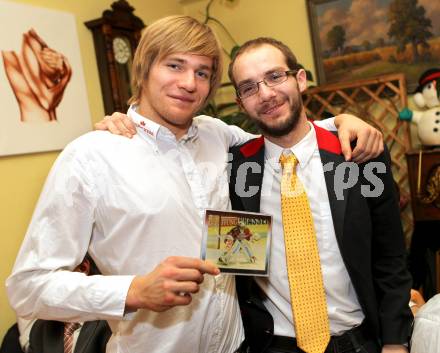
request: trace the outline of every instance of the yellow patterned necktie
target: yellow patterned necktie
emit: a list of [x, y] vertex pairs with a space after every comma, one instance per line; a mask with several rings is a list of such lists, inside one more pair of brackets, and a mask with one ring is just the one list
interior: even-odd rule
[[289, 282], [292, 310], [298, 347], [308, 353], [324, 353], [330, 338], [327, 308], [315, 230], [308, 199], [303, 186], [296, 174], [297, 159], [292, 153], [290, 155], [281, 155], [280, 162], [283, 169], [281, 184], [281, 198], [287, 270]]

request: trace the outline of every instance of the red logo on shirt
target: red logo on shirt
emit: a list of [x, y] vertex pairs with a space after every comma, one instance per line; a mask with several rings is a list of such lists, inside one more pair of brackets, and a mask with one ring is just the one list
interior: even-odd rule
[[148, 129], [144, 127], [146, 125], [144, 121], [140, 121], [140, 122], [138, 125], [136, 122], [136, 126], [137, 126], [145, 132], [150, 135], [154, 137], [154, 133]]

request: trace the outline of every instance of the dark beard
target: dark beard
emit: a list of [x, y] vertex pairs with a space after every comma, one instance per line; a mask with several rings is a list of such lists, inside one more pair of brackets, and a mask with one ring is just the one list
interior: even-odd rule
[[263, 122], [259, 120], [255, 121], [261, 130], [263, 134], [268, 136], [275, 137], [281, 137], [287, 135], [294, 130], [298, 123], [299, 122], [303, 106], [302, 99], [299, 95], [298, 98], [294, 103], [292, 107], [290, 116], [284, 123], [276, 127], [272, 127], [267, 125]]

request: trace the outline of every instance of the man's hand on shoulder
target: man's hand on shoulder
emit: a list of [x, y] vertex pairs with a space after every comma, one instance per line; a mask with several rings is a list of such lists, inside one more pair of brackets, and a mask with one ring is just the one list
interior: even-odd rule
[[[381, 132], [362, 120], [350, 114], [340, 114], [335, 117], [335, 124], [338, 130], [338, 134], [343, 154], [346, 160], [351, 160], [358, 163], [364, 162], [376, 157], [383, 152], [384, 147], [383, 136]], [[356, 145], [352, 152], [350, 143], [355, 140], [357, 139]]]
[[113, 134], [121, 135], [126, 137], [131, 138], [136, 134], [136, 129], [134, 124], [132, 120], [125, 114], [117, 112], [114, 112], [111, 116], [107, 116], [102, 120], [94, 125], [95, 129], [98, 130], [108, 131]]
[[133, 311], [143, 308], [158, 312], [165, 311], [175, 306], [191, 304], [192, 299], [191, 294], [199, 292], [199, 286], [204, 280], [203, 274], [217, 275], [220, 273], [219, 269], [211, 263], [200, 259], [176, 256], [166, 258], [162, 263], [161, 263], [151, 272], [146, 275], [135, 277], [130, 285], [126, 300], [126, 311]]

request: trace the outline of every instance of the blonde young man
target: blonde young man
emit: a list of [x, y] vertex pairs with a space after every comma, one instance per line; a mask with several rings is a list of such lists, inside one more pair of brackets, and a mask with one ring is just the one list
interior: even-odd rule
[[[220, 275], [217, 267], [199, 259], [201, 239], [201, 220], [205, 208], [228, 209], [227, 154], [229, 147], [249, 140], [249, 135], [216, 119], [204, 116], [193, 118], [215, 90], [221, 78], [221, 48], [210, 28], [187, 16], [171, 16], [152, 23], [144, 32], [133, 62], [134, 94], [129, 114], [136, 126], [137, 134], [132, 140], [100, 131], [88, 133], [69, 144], [56, 161], [48, 177], [11, 275], [7, 281], [7, 290], [11, 304], [20, 316], [66, 321], [108, 320], [113, 333], [107, 346], [107, 352], [192, 353], [233, 353], [239, 348], [244, 336], [236, 295], [234, 277]], [[70, 271], [80, 262], [87, 251], [92, 257], [104, 275], [90, 277]], [[371, 137], [364, 140], [368, 156], [380, 135], [365, 127], [361, 131]]]

